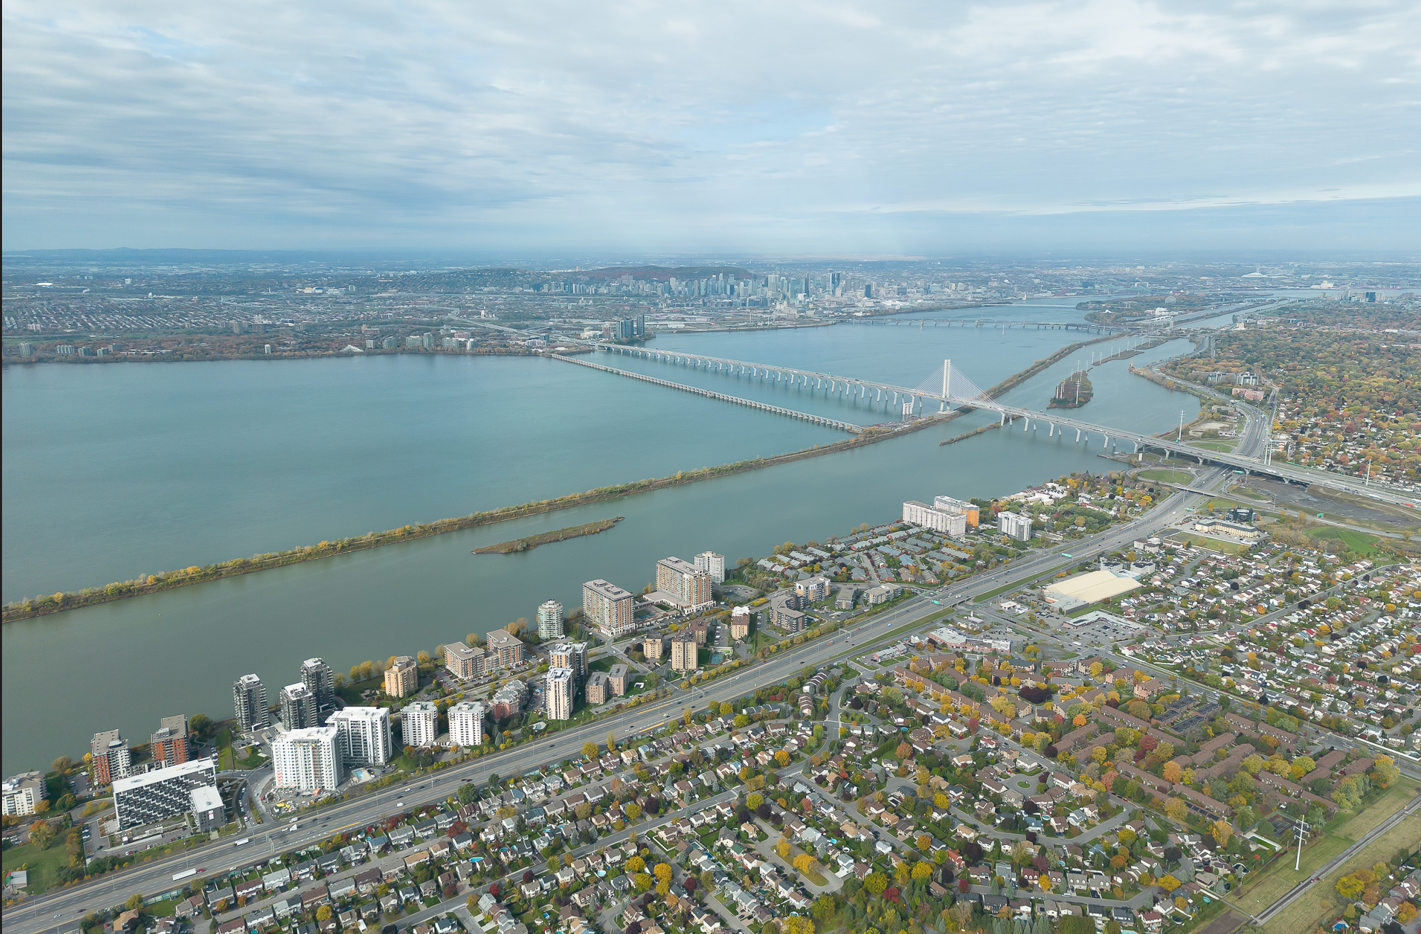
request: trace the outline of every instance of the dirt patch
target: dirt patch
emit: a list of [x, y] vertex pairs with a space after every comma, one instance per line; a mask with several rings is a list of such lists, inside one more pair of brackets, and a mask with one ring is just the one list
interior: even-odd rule
[[1337, 496], [1318, 487], [1303, 488], [1292, 484], [1253, 476], [1245, 483], [1248, 487], [1271, 496], [1281, 505], [1291, 506], [1312, 515], [1322, 512], [1339, 518], [1350, 519], [1392, 531], [1402, 531], [1416, 528], [1418, 523], [1415, 516], [1399, 509], [1393, 510], [1379, 504], [1374, 505], [1348, 497]]
[[1196, 934], [1231, 934], [1245, 923], [1245, 919], [1232, 911], [1228, 911], [1212, 921]]

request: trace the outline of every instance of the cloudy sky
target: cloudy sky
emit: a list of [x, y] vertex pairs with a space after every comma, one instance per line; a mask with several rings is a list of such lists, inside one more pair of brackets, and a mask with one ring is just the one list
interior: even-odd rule
[[3, 231], [5, 247], [454, 248], [496, 253], [566, 251], [850, 253], [888, 255], [1005, 250], [1209, 249], [1410, 250], [1421, 248], [1421, 9], [1416, 0], [980, 2], [543, 2], [166, 2], [3, 0]]

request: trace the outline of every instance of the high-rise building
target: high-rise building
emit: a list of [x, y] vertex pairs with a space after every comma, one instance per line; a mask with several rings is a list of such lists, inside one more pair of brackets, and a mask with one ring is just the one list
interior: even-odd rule
[[643, 642], [643, 655], [649, 661], [658, 661], [662, 658], [664, 650], [664, 641], [662, 636], [657, 635], [646, 637]]
[[340, 731], [335, 725], [291, 730], [277, 737], [271, 745], [276, 789], [291, 789], [309, 793], [320, 790], [333, 791], [339, 786], [343, 772], [341, 751], [339, 747]]
[[489, 671], [515, 668], [523, 661], [523, 643], [509, 632], [499, 629], [486, 633], [487, 649], [485, 657], [485, 669]]
[[633, 594], [605, 580], [599, 579], [583, 583], [583, 611], [588, 623], [605, 639], [609, 642], [635, 631], [633, 615]]
[[150, 755], [154, 761], [164, 766], [170, 766], [185, 763], [191, 758], [186, 715], [178, 715], [161, 718], [160, 728], [150, 736]]
[[267, 707], [267, 696], [265, 688], [257, 674], [247, 674], [238, 679], [234, 684], [233, 691], [235, 716], [239, 731], [246, 732], [267, 727], [271, 725], [270, 714]]
[[943, 533], [955, 537], [965, 536], [968, 523], [964, 514], [934, 507], [917, 501], [905, 501], [903, 505], [902, 521], [908, 524]]
[[439, 735], [438, 723], [439, 713], [438, 708], [434, 703], [427, 701], [417, 701], [405, 706], [401, 711], [403, 740], [405, 745], [421, 748], [428, 748], [435, 745]]
[[121, 737], [117, 729], [95, 733], [91, 742], [91, 758], [93, 770], [93, 783], [97, 786], [108, 785], [128, 775], [131, 762], [131, 755], [128, 742]]
[[622, 696], [626, 694], [628, 687], [629, 666], [623, 663], [618, 663], [612, 665], [606, 673], [613, 696]]
[[670, 638], [672, 669], [676, 671], [695, 671], [698, 667], [698, 646], [693, 635], [682, 634]]
[[460, 642], [444, 645], [445, 667], [454, 677], [465, 681], [480, 677], [484, 672], [484, 650], [480, 647], [472, 647]]
[[24, 816], [35, 813], [38, 802], [45, 798], [44, 775], [37, 770], [17, 775], [5, 780], [0, 786], [0, 811], [5, 816]]
[[948, 496], [935, 496], [933, 508], [964, 516], [968, 527], [976, 528], [979, 524], [980, 518], [980, 511], [978, 506], [968, 501], [959, 500]]
[[484, 723], [487, 716], [487, 708], [483, 703], [465, 700], [457, 703], [448, 708], [449, 733], [451, 744], [461, 747], [475, 747], [484, 745]]
[[547, 673], [546, 682], [546, 706], [550, 720], [568, 720], [572, 717], [574, 705], [576, 674], [572, 668], [551, 667]]
[[656, 589], [684, 611], [695, 612], [712, 605], [710, 574], [677, 557], [667, 557], [658, 561], [656, 567]]
[[725, 579], [725, 556], [708, 551], [697, 555], [695, 559], [695, 567], [699, 570], [706, 572], [713, 583], [723, 583]]
[[805, 605], [815, 603], [828, 598], [830, 594], [831, 580], [822, 576], [817, 576], [795, 582], [795, 591]]
[[282, 724], [289, 730], [319, 726], [318, 710], [315, 696], [302, 681], [285, 686], [279, 693], [279, 713]]
[[553, 646], [550, 650], [550, 668], [569, 668], [573, 670], [580, 683], [584, 683], [588, 675], [588, 648], [587, 643], [579, 642], [564, 642]]
[[333, 705], [335, 695], [334, 680], [334, 671], [322, 658], [316, 657], [305, 660], [302, 665], [300, 675], [302, 682], [314, 697], [318, 708], [326, 708]]
[[327, 723], [338, 730], [340, 755], [348, 763], [378, 768], [386, 766], [394, 758], [389, 708], [361, 707], [347, 707], [333, 713]]
[[1032, 521], [1029, 515], [1022, 515], [1012, 512], [1000, 512], [997, 517], [998, 521], [998, 528], [1001, 533], [1015, 540], [1028, 543], [1032, 537]]
[[537, 622], [539, 639], [545, 642], [564, 637], [563, 607], [559, 601], [549, 600], [539, 606], [537, 612]]
[[126, 830], [191, 811], [191, 794], [194, 789], [216, 786], [216, 767], [212, 759], [202, 758], [167, 768], [152, 770], [140, 775], [115, 780], [113, 784], [113, 796], [119, 829]]
[[418, 688], [418, 671], [417, 664], [414, 658], [407, 656], [398, 656], [385, 670], [384, 674], [385, 692], [388, 696], [396, 698], [403, 697], [414, 693]]

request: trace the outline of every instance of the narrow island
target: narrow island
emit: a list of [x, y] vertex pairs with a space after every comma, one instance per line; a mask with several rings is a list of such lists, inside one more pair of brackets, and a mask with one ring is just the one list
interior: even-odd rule
[[608, 530], [625, 518], [619, 516], [614, 518], [599, 520], [581, 525], [537, 534], [474, 549], [473, 554], [507, 554], [529, 551], [540, 545], [595, 534]]
[[1080, 370], [1073, 373], [1066, 379], [1059, 383], [1047, 408], [1064, 408], [1069, 409], [1078, 408], [1089, 402], [1093, 395], [1093, 387], [1085, 371]]

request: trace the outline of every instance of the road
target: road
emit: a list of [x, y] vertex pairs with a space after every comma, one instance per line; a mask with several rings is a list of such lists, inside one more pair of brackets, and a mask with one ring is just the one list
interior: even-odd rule
[[[247, 844], [236, 848], [231, 838], [40, 896], [6, 910], [3, 930], [20, 934], [37, 934], [89, 911], [109, 908], [136, 892], [149, 895], [174, 889], [173, 873], [200, 868], [214, 875], [305, 846], [336, 834], [372, 824], [386, 815], [450, 797], [462, 782], [484, 783], [492, 773], [506, 777], [579, 756], [585, 742], [601, 742], [610, 731], [621, 741], [647, 733], [680, 716], [683, 709], [702, 710], [710, 701], [729, 701], [790, 678], [805, 667], [818, 667], [843, 656], [866, 652], [876, 643], [897, 638], [893, 631], [921, 622], [946, 607], [975, 599], [1014, 582], [1026, 582], [1058, 567], [1073, 565], [1116, 550], [1137, 539], [1147, 537], [1181, 520], [1206, 494], [1177, 492], [1144, 516], [1084, 540], [1058, 545], [976, 576], [966, 582], [913, 596], [849, 630], [815, 640], [688, 692], [673, 688], [672, 697], [555, 734], [550, 741], [532, 743], [457, 765], [433, 775], [329, 806], [292, 824], [270, 823], [250, 830]], [[1253, 450], [1262, 443], [1262, 420], [1251, 415], [1238, 448]], [[1208, 488], [1228, 475], [1223, 469], [1213, 469], [1196, 485]]]

